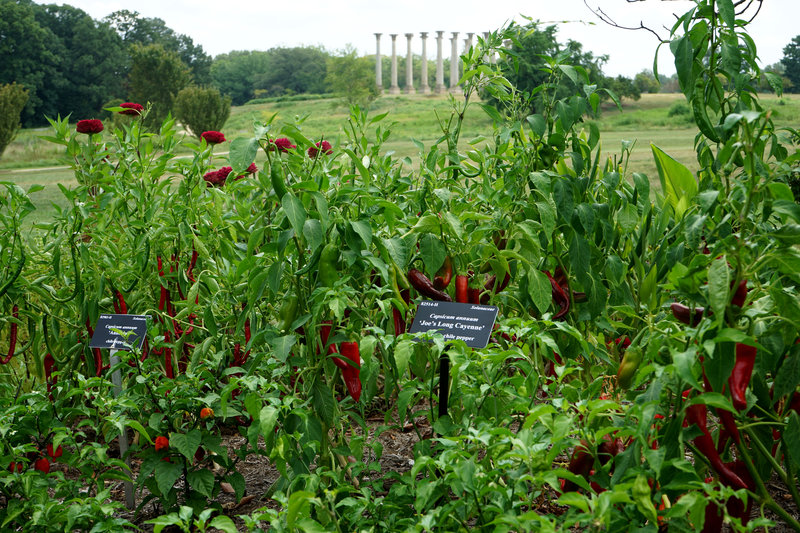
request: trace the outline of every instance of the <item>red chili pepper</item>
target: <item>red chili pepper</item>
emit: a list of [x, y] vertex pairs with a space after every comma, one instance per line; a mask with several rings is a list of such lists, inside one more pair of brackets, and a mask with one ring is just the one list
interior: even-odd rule
[[560, 320], [567, 314], [570, 308], [570, 302], [569, 297], [564, 290], [552, 276], [549, 271], [544, 271], [545, 275], [547, 276], [551, 283], [552, 297], [554, 301], [561, 309], [553, 316], [553, 320]]
[[[676, 302], [670, 306], [674, 317], [679, 321], [685, 324], [693, 326], [697, 326], [700, 322], [705, 311], [704, 307], [697, 307], [691, 308]], [[713, 312], [709, 310], [709, 316], [713, 315]]]
[[743, 411], [747, 406], [746, 394], [745, 394], [751, 378], [757, 351], [755, 347], [739, 343], [736, 343], [736, 358], [733, 370], [728, 381], [730, 388], [734, 407], [739, 411]]
[[[748, 289], [747, 288], [747, 279], [743, 279], [737, 286], [734, 292], [731, 303], [741, 308], [744, 304], [747, 296]], [[733, 282], [730, 287], [733, 288]]]
[[[320, 338], [323, 348], [328, 345], [327, 351], [327, 355], [339, 354], [339, 348], [333, 343], [329, 344], [328, 342], [332, 328], [332, 322], [329, 320], [325, 320], [320, 327]], [[333, 356], [332, 361], [342, 372], [350, 366], [340, 358]]]
[[433, 286], [438, 290], [445, 290], [451, 281], [453, 273], [452, 261], [449, 255], [446, 257], [442, 266], [437, 272], [433, 281]]
[[723, 483], [736, 489], [748, 488], [748, 486], [737, 473], [722, 461], [707, 427], [707, 410], [706, 405], [702, 404], [687, 405], [686, 412], [686, 422], [689, 424], [696, 424], [703, 434], [695, 438], [693, 442], [703, 456], [708, 460], [712, 467], [719, 475]]
[[127, 311], [128, 312], [126, 303], [124, 297], [119, 290], [115, 290], [116, 294], [118, 302], [119, 302], [120, 314], [127, 314]]
[[510, 281], [510, 273], [506, 272], [502, 282], [498, 286], [496, 275], [491, 275], [484, 285], [484, 291], [480, 298], [479, 303], [484, 305], [488, 304], [492, 293], [497, 294], [506, 288]]
[[467, 292], [468, 296], [468, 303], [477, 305], [481, 304], [482, 297], [481, 296], [481, 290], [478, 288], [468, 288]]
[[[394, 307], [392, 308], [393, 314], [393, 319], [394, 323], [395, 335], [397, 336], [406, 332], [406, 321], [404, 315], [401, 311]], [[407, 306], [410, 300], [410, 293], [409, 289], [403, 289], [400, 292], [401, 297]]]
[[[172, 364], [172, 349], [167, 347], [163, 348], [165, 367], [165, 373], [168, 378], [173, 379], [174, 377], [174, 372]], [[171, 343], [171, 336], [169, 330], [166, 330], [164, 333], [166, 343]]]
[[461, 303], [468, 303], [468, 292], [469, 278], [465, 275], [457, 275], [455, 282], [456, 283], [455, 288], [456, 302]]
[[434, 300], [451, 302], [452, 298], [447, 294], [435, 288], [432, 283], [421, 271], [412, 268], [408, 272], [408, 279], [411, 285], [422, 295]]
[[54, 378], [51, 382], [51, 377], [54, 370], [57, 370], [53, 356], [49, 353], [47, 353], [44, 359], [43, 364], [44, 368], [47, 391], [50, 396], [51, 401], [53, 401], [52, 388], [56, 383], [57, 380]]
[[357, 366], [353, 366], [344, 362], [347, 367], [342, 369], [342, 373], [348, 392], [353, 399], [358, 402], [360, 398], [362, 388], [359, 375], [361, 362], [358, 343], [356, 342], [341, 342], [340, 347], [341, 353]]
[[[588, 479], [591, 470], [594, 462], [594, 458], [589, 448], [590, 446], [587, 440], [581, 440], [579, 444], [575, 446], [567, 469], [572, 473]], [[579, 487], [573, 482], [562, 478], [561, 483], [562, 492], [575, 492]]]
[[[9, 349], [5, 358], [0, 361], [3, 365], [8, 364], [14, 355], [16, 350], [17, 339], [18, 333], [18, 325], [16, 322], [12, 322], [10, 326], [9, 341]], [[18, 320], [18, 306], [14, 305], [12, 308], [12, 317]]]

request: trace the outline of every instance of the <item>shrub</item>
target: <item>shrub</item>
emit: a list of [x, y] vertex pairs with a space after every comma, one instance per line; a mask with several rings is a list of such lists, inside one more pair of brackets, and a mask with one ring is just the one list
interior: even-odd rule
[[691, 111], [688, 105], [683, 101], [675, 101], [670, 107], [668, 111], [668, 117], [685, 116], [690, 116]]
[[1, 157], [5, 149], [12, 141], [21, 126], [20, 121], [20, 116], [23, 109], [28, 100], [28, 91], [21, 85], [14, 83], [8, 84], [0, 85], [0, 155]]
[[195, 86], [190, 86], [181, 90], [177, 95], [175, 103], [175, 110], [176, 116], [193, 135], [199, 138], [204, 131], [221, 130], [229, 116], [230, 112], [231, 100], [230, 96], [223, 96], [216, 88], [203, 88]]

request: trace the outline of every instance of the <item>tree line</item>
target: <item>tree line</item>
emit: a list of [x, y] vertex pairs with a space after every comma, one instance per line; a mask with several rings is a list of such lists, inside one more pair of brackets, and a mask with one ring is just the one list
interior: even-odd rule
[[[255, 98], [308, 93], [334, 93], [347, 96], [349, 103], [370, 101], [378, 95], [374, 77], [374, 56], [360, 57], [352, 47], [335, 53], [314, 46], [273, 48], [266, 51], [234, 51], [212, 58], [188, 36], [174, 32], [162, 19], [143, 17], [134, 11], [119, 10], [97, 21], [82, 10], [69, 5], [41, 5], [29, 0], [0, 0], [0, 87], [14, 83], [16, 103], [19, 91], [27, 91], [27, 99], [18, 121], [25, 127], [45, 126], [47, 117], [66, 116], [81, 117], [102, 116], [102, 109], [125, 101], [152, 102], [153, 120], [158, 121], [174, 108], [177, 94], [187, 86], [218, 90], [232, 105], [242, 105]], [[651, 72], [643, 71], [633, 78], [604, 76], [601, 69], [608, 58], [584, 51], [581, 43], [570, 40], [563, 44], [558, 41], [555, 26], [549, 26], [521, 37], [511, 46], [516, 59], [507, 66], [508, 78], [519, 87], [534, 87], [541, 82], [546, 56], [568, 55], [573, 64], [583, 66], [599, 87], [610, 89], [619, 96], [637, 99], [641, 93], [678, 90], [677, 78], [662, 77], [657, 81]], [[785, 61], [767, 68], [782, 76], [787, 89], [800, 89], [800, 40], [799, 36], [787, 47]], [[405, 87], [405, 57], [398, 59], [398, 86]], [[384, 88], [389, 86], [390, 59], [383, 56]], [[428, 59], [428, 85], [435, 86], [435, 62]], [[422, 57], [413, 56], [414, 79], [419, 83]], [[445, 59], [445, 85], [450, 86], [449, 59]]]

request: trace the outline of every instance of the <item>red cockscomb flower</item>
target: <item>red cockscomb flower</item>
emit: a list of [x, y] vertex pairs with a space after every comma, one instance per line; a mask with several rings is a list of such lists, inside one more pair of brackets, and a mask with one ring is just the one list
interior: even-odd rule
[[206, 131], [201, 134], [201, 138], [205, 139], [208, 144], [218, 144], [226, 141], [225, 137], [221, 132], [217, 131]]
[[101, 120], [95, 119], [84, 119], [78, 121], [76, 126], [76, 130], [78, 133], [91, 134], [89, 135], [99, 133], [103, 131], [104, 127]]
[[160, 451], [163, 449], [167, 449], [169, 446], [169, 441], [167, 437], [162, 436], [158, 436], [155, 440], [155, 447], [156, 451]]
[[119, 105], [121, 106], [119, 107], [126, 108], [119, 112], [119, 114], [136, 116], [141, 115], [144, 108], [141, 104], [130, 102], [126, 102]]
[[307, 151], [308, 155], [312, 159], [317, 157], [318, 152], [321, 150], [323, 154], [332, 154], [333, 150], [331, 144], [327, 141], [316, 142], [316, 146], [309, 147]]
[[207, 187], [220, 187], [224, 185], [228, 177], [232, 170], [232, 167], [227, 166], [219, 169], [219, 170], [207, 172], [202, 178], [207, 182]]
[[270, 144], [269, 151], [273, 151], [277, 148], [281, 152], [287, 152], [291, 149], [296, 148], [296, 145], [292, 143], [290, 139], [286, 138], [280, 138], [273, 140], [269, 140]]
[[259, 169], [258, 168], [254, 162], [249, 165], [250, 166], [246, 169], [245, 173], [249, 174], [253, 174], [257, 173]]

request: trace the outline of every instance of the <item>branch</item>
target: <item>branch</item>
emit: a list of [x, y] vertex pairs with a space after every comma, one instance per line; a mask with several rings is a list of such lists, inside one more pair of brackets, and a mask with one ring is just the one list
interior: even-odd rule
[[[642, 21], [640, 21], [639, 26], [623, 26], [615, 21], [599, 7], [593, 8], [588, 4], [588, 0], [583, 0], [587, 8], [603, 22], [611, 26], [619, 29], [635, 31], [638, 30], [645, 30], [653, 34], [660, 42], [664, 43], [668, 41], [660, 37], [660, 35], [654, 30], [644, 25]], [[626, 0], [628, 3], [641, 2], [647, 0]], [[664, 1], [678, 1], [676, 0], [661, 0]], [[744, 2], [748, 0], [740, 0]]]

